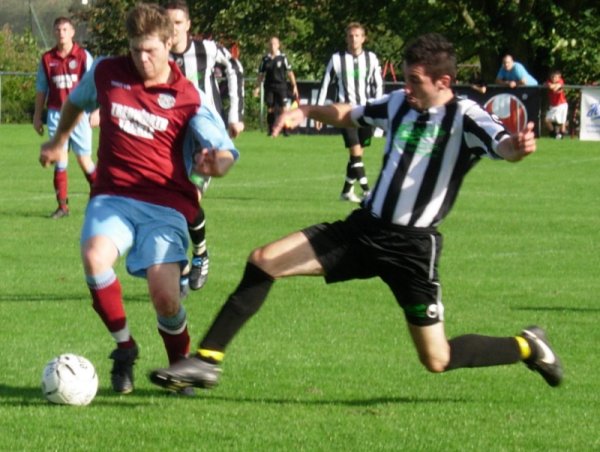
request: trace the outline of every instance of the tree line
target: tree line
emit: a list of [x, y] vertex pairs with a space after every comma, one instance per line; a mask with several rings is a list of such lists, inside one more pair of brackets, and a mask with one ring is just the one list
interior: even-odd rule
[[[561, 69], [567, 84], [588, 84], [600, 80], [600, 4], [595, 0], [498, 0], [493, 2], [482, 0], [348, 0], [342, 2], [335, 0], [220, 0], [189, 1], [194, 35], [211, 37], [226, 45], [236, 44], [241, 51], [240, 58], [248, 75], [254, 74], [268, 38], [273, 35], [279, 36], [299, 79], [319, 79], [332, 52], [344, 48], [344, 28], [350, 21], [357, 21], [365, 25], [368, 33], [367, 46], [378, 54], [382, 62], [388, 61], [401, 73], [401, 52], [408, 41], [426, 31], [437, 31], [447, 36], [456, 46], [460, 63], [470, 67], [479, 67], [485, 81], [493, 83], [503, 55], [509, 53], [522, 63], [542, 82], [552, 69]], [[78, 10], [79, 19], [87, 23], [90, 50], [96, 54], [124, 53], [128, 49], [123, 28], [123, 16], [137, 0], [98, 0], [91, 7]]]
[[[583, 85], [600, 82], [600, 3], [596, 0], [447, 0], [350, 0], [342, 2], [336, 0], [188, 0], [194, 35], [212, 38], [229, 47], [235, 44], [240, 51], [240, 58], [248, 78], [253, 78], [269, 37], [275, 35], [280, 38], [299, 80], [320, 80], [329, 56], [335, 51], [345, 48], [344, 29], [349, 22], [359, 21], [368, 29], [366, 47], [376, 52], [383, 64], [389, 62], [401, 79], [402, 53], [405, 45], [413, 38], [427, 31], [440, 32], [454, 42], [460, 61], [459, 80], [466, 82], [476, 68], [487, 83], [493, 83], [503, 55], [509, 52], [542, 83], [552, 69], [560, 69], [567, 85]], [[123, 23], [125, 14], [138, 0], [93, 0], [83, 7], [80, 1], [72, 1], [70, 13], [77, 23], [83, 43], [94, 56], [123, 54], [127, 52], [127, 41]], [[28, 31], [18, 35], [5, 26], [0, 34], [3, 52], [0, 58], [0, 71], [36, 71], [41, 51]], [[4, 110], [14, 102], [20, 105], [9, 118], [21, 121], [33, 108], [33, 85], [32, 81], [16, 80], [3, 87]], [[32, 97], [26, 106], [21, 105], [27, 96]], [[3, 123], [8, 117], [3, 114]]]

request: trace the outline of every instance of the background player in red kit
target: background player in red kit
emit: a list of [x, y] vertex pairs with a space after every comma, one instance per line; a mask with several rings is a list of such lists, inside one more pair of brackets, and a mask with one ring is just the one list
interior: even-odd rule
[[[115, 392], [128, 393], [133, 390], [133, 365], [138, 356], [138, 347], [128, 327], [119, 280], [112, 268], [120, 255], [127, 255], [127, 272], [147, 279], [150, 296], [157, 314], [159, 332], [162, 337], [170, 364], [187, 354], [189, 346], [186, 312], [179, 298], [179, 278], [182, 267], [187, 263], [186, 250], [188, 245], [187, 222], [197, 215], [197, 189], [190, 181], [184, 157], [186, 152], [188, 161], [194, 150], [195, 171], [204, 176], [223, 176], [238, 156], [229, 138], [222, 120], [210, 110], [201, 107], [201, 94], [169, 60], [173, 28], [166, 11], [156, 5], [140, 4], [129, 12], [126, 22], [130, 51], [128, 56], [99, 59], [65, 103], [60, 123], [53, 139], [41, 147], [40, 163], [45, 166], [54, 162], [82, 112], [94, 110], [100, 105], [100, 141], [98, 155], [97, 177], [86, 212], [81, 238], [81, 254], [87, 282], [93, 301], [94, 308], [115, 340], [117, 347], [113, 352], [112, 385]], [[207, 124], [206, 131], [213, 133], [211, 149], [197, 151], [199, 135], [204, 132], [203, 124]], [[191, 130], [191, 139], [185, 134]]]
[[[42, 55], [36, 79], [36, 93], [33, 126], [38, 135], [43, 135], [43, 125], [42, 114], [45, 103], [48, 109], [47, 120], [49, 136], [53, 137], [60, 118], [60, 110], [69, 93], [75, 88], [83, 76], [90, 68], [93, 60], [90, 54], [73, 41], [75, 30], [71, 21], [65, 17], [58, 17], [54, 22], [54, 33], [56, 41], [56, 46]], [[58, 219], [68, 215], [68, 180], [67, 176], [68, 156], [68, 146], [70, 145], [86, 178], [91, 185], [95, 177], [95, 166], [92, 160], [92, 125], [97, 125], [98, 115], [96, 111], [90, 117], [86, 114], [73, 130], [69, 139], [60, 157], [55, 163], [55, 168], [53, 182], [58, 204], [58, 208], [51, 214], [51, 218]]]

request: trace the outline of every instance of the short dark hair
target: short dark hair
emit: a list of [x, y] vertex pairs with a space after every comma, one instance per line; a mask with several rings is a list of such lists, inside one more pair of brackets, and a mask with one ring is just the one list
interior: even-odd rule
[[435, 80], [445, 75], [449, 75], [454, 82], [456, 75], [456, 54], [452, 43], [439, 33], [427, 33], [416, 38], [405, 48], [404, 57], [405, 64], [410, 65], [420, 64], [424, 66], [426, 74]]
[[189, 9], [188, 5], [186, 0], [169, 0], [163, 4], [163, 7], [167, 10], [179, 10], [183, 11], [188, 19], [190, 18]]
[[63, 16], [59, 16], [61, 17], [58, 17], [54, 20], [53, 27], [67, 23], [73, 26], [72, 20], [68, 18]]
[[126, 27], [128, 38], [132, 39], [156, 33], [162, 42], [166, 42], [173, 34], [173, 25], [165, 9], [155, 4], [149, 4], [139, 3], [129, 11], [126, 20]]

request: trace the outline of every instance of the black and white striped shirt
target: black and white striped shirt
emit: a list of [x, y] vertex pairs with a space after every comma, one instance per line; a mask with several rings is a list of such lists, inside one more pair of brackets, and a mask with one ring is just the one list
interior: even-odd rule
[[475, 102], [465, 99], [454, 98], [446, 104], [420, 112], [412, 108], [407, 102], [404, 90], [397, 90], [364, 106], [354, 107], [352, 117], [356, 124], [362, 126], [370, 125], [380, 127], [388, 132], [381, 171], [376, 184], [364, 206], [375, 216], [393, 224], [415, 227], [436, 227], [446, 216], [454, 203], [465, 175], [481, 157], [486, 156], [493, 159], [502, 159], [495, 151], [499, 143], [510, 136], [503, 125]]
[[233, 66], [232, 62], [233, 58], [228, 50], [211, 40], [198, 40], [190, 39], [186, 50], [180, 54], [171, 52], [171, 59], [174, 60], [185, 76], [206, 94], [203, 99], [222, 114], [222, 102], [214, 75], [215, 64], [223, 66], [228, 85], [228, 90], [230, 102], [230, 107], [228, 115], [228, 123], [241, 122], [243, 111], [243, 94], [243, 77], [240, 65]]
[[333, 102], [348, 103], [355, 105], [365, 105], [368, 99], [377, 98], [383, 96], [383, 84], [380, 65], [377, 57], [373, 52], [365, 50], [357, 57], [346, 51], [334, 53], [328, 63], [321, 85], [316, 105], [324, 105], [327, 98], [330, 85], [334, 85], [335, 93], [332, 97]]

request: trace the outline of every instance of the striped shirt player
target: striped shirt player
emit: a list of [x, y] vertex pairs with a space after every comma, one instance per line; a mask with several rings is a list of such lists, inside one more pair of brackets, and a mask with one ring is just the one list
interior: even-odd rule
[[[57, 42], [56, 46], [43, 54], [38, 68], [36, 80], [36, 96], [34, 116], [34, 127], [39, 134], [44, 133], [41, 119], [44, 102], [47, 107], [47, 125], [50, 138], [54, 136], [60, 117], [61, 108], [69, 93], [73, 91], [84, 75], [91, 67], [93, 60], [89, 52], [78, 45], [73, 39], [75, 31], [71, 22], [68, 18], [60, 17], [54, 21], [54, 32]], [[92, 160], [92, 134], [89, 115], [85, 114], [71, 134], [67, 147], [72, 149], [86, 178], [91, 186], [95, 177], [95, 166]], [[53, 181], [58, 207], [50, 217], [57, 219], [68, 215], [68, 156], [67, 151], [55, 165]]]
[[[175, 388], [185, 386], [211, 387], [217, 384], [226, 348], [235, 335], [263, 304], [274, 282], [283, 277], [322, 275], [328, 283], [378, 277], [389, 287], [397, 302], [403, 309], [409, 332], [421, 362], [429, 371], [439, 373], [461, 368], [497, 366], [522, 362], [542, 376], [550, 386], [559, 386], [563, 376], [561, 363], [549, 344], [544, 331], [536, 326], [527, 327], [516, 336], [500, 337], [466, 334], [447, 340], [437, 265], [443, 245], [437, 227], [452, 207], [464, 176], [481, 157], [519, 161], [536, 150], [532, 121], [520, 132], [511, 136], [501, 122], [472, 101], [457, 99], [451, 89], [456, 76], [456, 58], [452, 44], [439, 34], [432, 33], [421, 36], [407, 46], [404, 57], [405, 88], [361, 107], [338, 103], [328, 106], [304, 105], [283, 115], [274, 128], [274, 136], [278, 135], [285, 124], [295, 127], [310, 119], [342, 127], [367, 125], [384, 127], [388, 132], [381, 172], [373, 193], [364, 205], [343, 220], [313, 225], [257, 248], [250, 253], [242, 280], [221, 309], [192, 357], [151, 373], [151, 381], [162, 386]], [[368, 296], [362, 296], [365, 303], [371, 302]]]
[[327, 65], [317, 100], [317, 105], [324, 105], [328, 97], [328, 90], [332, 84], [334, 92], [332, 101], [342, 103], [348, 103], [352, 105], [365, 105], [367, 100], [383, 96], [383, 83], [380, 65], [378, 58], [372, 51], [364, 50], [360, 55], [356, 56], [347, 51], [341, 51], [333, 54]]
[[232, 57], [227, 49], [211, 40], [201, 40], [189, 39], [186, 50], [182, 53], [171, 52], [171, 57], [188, 79], [205, 92], [207, 103], [215, 107], [217, 111], [223, 115], [223, 103], [217, 82], [215, 78], [215, 65], [221, 66], [227, 80], [229, 103], [229, 108], [227, 116], [229, 124], [242, 122], [243, 114], [243, 69], [240, 63]]
[[[324, 105], [329, 93], [331, 98], [334, 102], [356, 105], [365, 105], [367, 100], [383, 96], [383, 84], [380, 65], [377, 57], [373, 52], [363, 49], [362, 45], [366, 38], [364, 28], [359, 23], [350, 23], [346, 29], [346, 37], [347, 49], [333, 54], [328, 62], [317, 100], [317, 105]], [[348, 201], [357, 202], [361, 200], [354, 192], [354, 183], [359, 182], [365, 198], [369, 192], [368, 181], [362, 159], [363, 148], [370, 145], [373, 134], [373, 128], [369, 126], [364, 127], [341, 129], [345, 145], [349, 150], [349, 160], [346, 170], [346, 175], [340, 199]]]
[[455, 98], [443, 106], [436, 106], [422, 112], [412, 109], [406, 99], [406, 93], [400, 89], [353, 111], [353, 117], [360, 126], [372, 125], [388, 131], [382, 170], [366, 206], [370, 214], [386, 223], [402, 226], [425, 228], [437, 227], [452, 207], [464, 176], [481, 157], [500, 159], [494, 150], [499, 141], [508, 137], [508, 133], [499, 122], [471, 100]]

